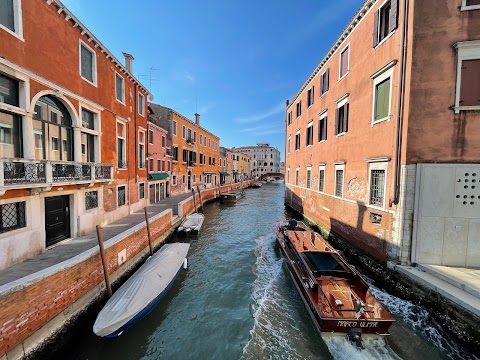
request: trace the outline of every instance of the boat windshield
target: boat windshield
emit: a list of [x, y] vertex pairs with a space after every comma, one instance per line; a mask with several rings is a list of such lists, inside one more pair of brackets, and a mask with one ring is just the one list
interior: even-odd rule
[[319, 275], [325, 272], [330, 271], [345, 271], [345, 269], [334, 259], [330, 253], [318, 252], [304, 252], [303, 255], [307, 258], [307, 262], [312, 271], [314, 275]]

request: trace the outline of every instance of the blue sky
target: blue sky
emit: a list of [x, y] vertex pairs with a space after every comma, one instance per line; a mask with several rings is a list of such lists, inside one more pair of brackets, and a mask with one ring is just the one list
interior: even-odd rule
[[332, 45], [361, 5], [364, 0], [256, 0], [233, 1], [225, 0], [151, 0], [147, 1], [109, 0], [64, 0], [63, 2], [75, 15], [118, 59], [123, 61], [122, 51], [130, 53], [135, 57], [133, 68], [134, 75], [153, 93], [155, 103], [167, 106], [193, 120], [195, 111], [201, 114], [201, 126], [220, 137], [222, 147], [253, 145], [259, 142], [267, 142], [281, 150], [283, 160], [285, 100], [292, 98]]

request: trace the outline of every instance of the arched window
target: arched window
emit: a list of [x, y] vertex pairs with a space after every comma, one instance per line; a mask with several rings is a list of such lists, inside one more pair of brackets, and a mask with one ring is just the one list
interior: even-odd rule
[[73, 136], [72, 119], [66, 107], [56, 97], [49, 95], [40, 97], [35, 106], [35, 114], [33, 120], [35, 148], [35, 159], [39, 160], [43, 159], [54, 160], [73, 161]]

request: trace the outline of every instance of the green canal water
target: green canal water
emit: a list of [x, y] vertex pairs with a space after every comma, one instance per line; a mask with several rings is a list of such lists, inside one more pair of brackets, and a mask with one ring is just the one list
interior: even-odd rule
[[[349, 344], [343, 337], [323, 340], [316, 330], [275, 247], [275, 229], [279, 220], [291, 216], [284, 208], [284, 183], [269, 183], [258, 189], [246, 189], [246, 196], [233, 206], [226, 206], [216, 203], [206, 205], [204, 229], [198, 239], [187, 240], [191, 245], [188, 257], [188, 269], [181, 274], [165, 297], [147, 317], [115, 339], [101, 339], [92, 334], [94, 313], [72, 330], [73, 334], [50, 359], [233, 359], [476, 359], [447, 338], [425, 310], [390, 295], [372, 285], [374, 293], [389, 309], [398, 321], [391, 328], [392, 335], [386, 340], [368, 341], [365, 350], [361, 351]], [[187, 241], [173, 237], [172, 241]]]

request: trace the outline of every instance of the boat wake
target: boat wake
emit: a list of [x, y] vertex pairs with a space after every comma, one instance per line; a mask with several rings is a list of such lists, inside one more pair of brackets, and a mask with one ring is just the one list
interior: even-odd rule
[[398, 360], [401, 359], [392, 349], [390, 349], [383, 338], [372, 339], [366, 338], [362, 339], [362, 343], [365, 348], [361, 349], [354, 345], [344, 337], [340, 336], [331, 336], [333, 337], [323, 338], [328, 348], [334, 359], [341, 360], [351, 360], [390, 359]]

